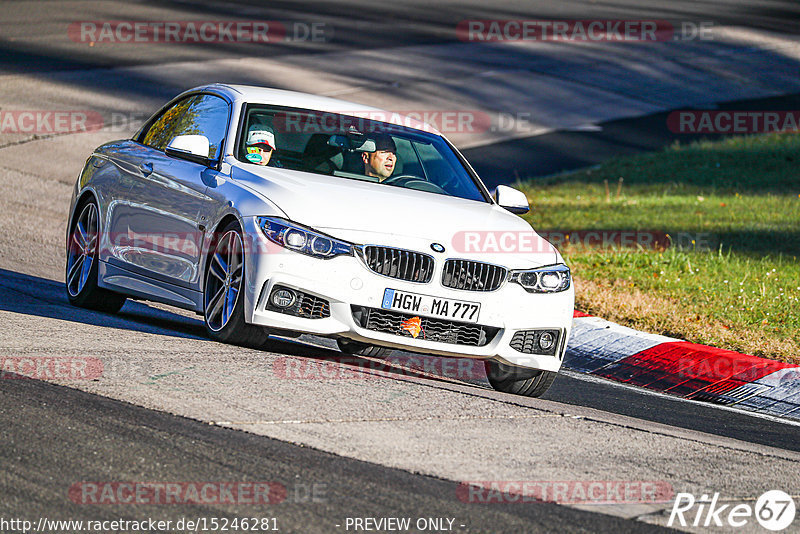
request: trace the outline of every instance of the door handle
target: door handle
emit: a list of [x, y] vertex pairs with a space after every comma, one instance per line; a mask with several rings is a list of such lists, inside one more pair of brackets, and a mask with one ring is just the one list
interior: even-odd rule
[[152, 163], [148, 162], [144, 162], [146, 163], [141, 163], [139, 166], [139, 170], [146, 176], [147, 176], [153, 172], [153, 167]]

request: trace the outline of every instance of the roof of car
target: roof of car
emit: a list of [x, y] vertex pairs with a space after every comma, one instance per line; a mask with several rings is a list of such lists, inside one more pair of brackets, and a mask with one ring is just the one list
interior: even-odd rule
[[223, 84], [218, 83], [192, 89], [197, 90], [212, 89], [226, 93], [231, 99], [249, 103], [286, 106], [309, 110], [365, 117], [374, 120], [435, 133], [439, 133], [434, 127], [422, 121], [395, 111], [385, 110], [365, 105], [328, 97], [293, 91], [245, 85]]

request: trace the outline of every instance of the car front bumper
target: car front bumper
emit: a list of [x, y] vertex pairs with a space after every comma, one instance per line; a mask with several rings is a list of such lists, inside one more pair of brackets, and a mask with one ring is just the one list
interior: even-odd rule
[[[505, 282], [499, 289], [489, 292], [464, 291], [444, 287], [439, 282], [445, 257], [438, 258], [431, 282], [426, 284], [409, 282], [380, 275], [370, 270], [358, 257], [340, 256], [325, 260], [312, 257], [281, 248], [268, 241], [253, 218], [246, 218], [244, 232], [252, 238], [253, 252], [246, 255], [245, 317], [247, 322], [269, 328], [332, 337], [343, 337], [369, 344], [440, 356], [491, 359], [517, 366], [553, 371], [559, 370], [571, 328], [574, 303], [574, 291], [572, 287], [560, 293], [544, 294], [530, 294], [518, 284]], [[481, 307], [477, 323], [498, 331], [485, 345], [479, 346], [428, 340], [422, 336], [414, 338], [398, 330], [397, 334], [363, 328], [354, 316], [354, 308], [362, 307], [380, 309], [386, 288], [407, 292], [480, 303]], [[329, 301], [329, 316], [322, 318], [300, 317], [268, 309], [269, 297], [276, 286], [281, 286]], [[510, 345], [516, 332], [535, 329], [557, 330], [560, 334], [554, 355], [530, 354], [518, 351]]]

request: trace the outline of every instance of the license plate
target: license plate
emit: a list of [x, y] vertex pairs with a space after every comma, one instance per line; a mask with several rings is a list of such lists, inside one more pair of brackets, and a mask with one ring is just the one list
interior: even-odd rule
[[401, 291], [387, 288], [384, 293], [381, 308], [432, 317], [443, 318], [462, 322], [477, 323], [480, 311], [480, 303], [438, 297]]

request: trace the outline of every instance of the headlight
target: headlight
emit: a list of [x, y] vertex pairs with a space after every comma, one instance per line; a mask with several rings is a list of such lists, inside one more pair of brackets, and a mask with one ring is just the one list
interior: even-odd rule
[[551, 293], [565, 291], [570, 287], [571, 281], [570, 269], [565, 264], [559, 264], [535, 269], [511, 271], [508, 281], [517, 283], [523, 286], [528, 292], [537, 293]]
[[281, 246], [294, 251], [319, 258], [326, 259], [345, 254], [352, 254], [353, 244], [339, 240], [298, 224], [283, 219], [267, 217], [258, 217], [257, 222], [268, 239]]

